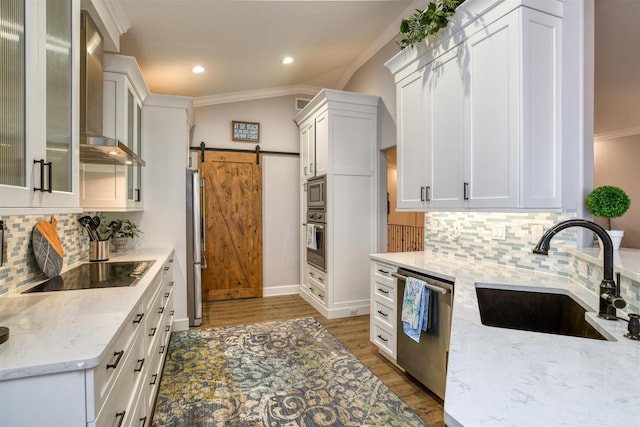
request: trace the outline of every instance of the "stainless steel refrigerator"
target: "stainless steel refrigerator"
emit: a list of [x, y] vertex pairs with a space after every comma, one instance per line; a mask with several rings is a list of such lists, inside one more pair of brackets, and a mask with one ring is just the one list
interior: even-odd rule
[[201, 269], [207, 267], [202, 253], [203, 249], [203, 241], [202, 224], [200, 203], [201, 199], [201, 179], [198, 171], [187, 169], [186, 175], [186, 191], [187, 201], [186, 205], [187, 215], [186, 227], [187, 245], [187, 307], [190, 326], [200, 326], [202, 323], [202, 302], [201, 279]]

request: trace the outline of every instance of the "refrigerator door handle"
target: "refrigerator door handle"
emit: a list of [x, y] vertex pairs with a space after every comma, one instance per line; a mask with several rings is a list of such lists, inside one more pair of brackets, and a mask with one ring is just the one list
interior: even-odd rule
[[204, 251], [206, 250], [206, 207], [205, 194], [206, 196], [205, 187], [205, 180], [201, 178], [200, 182], [201, 204], [201, 208], [199, 213], [200, 217], [201, 227], [201, 250]]
[[203, 254], [201, 254], [201, 261], [198, 263], [195, 264], [200, 265], [201, 270], [202, 269], [206, 269], [208, 268], [206, 256]]

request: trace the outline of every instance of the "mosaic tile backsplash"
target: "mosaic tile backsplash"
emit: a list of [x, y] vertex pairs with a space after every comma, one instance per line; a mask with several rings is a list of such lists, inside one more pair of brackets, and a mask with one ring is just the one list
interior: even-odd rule
[[[559, 222], [573, 217], [556, 213], [494, 213], [472, 212], [432, 212], [425, 214], [425, 251], [474, 260], [489, 262], [532, 270], [545, 270], [562, 275], [568, 275], [567, 268], [569, 261], [568, 255], [556, 249], [563, 245], [576, 247], [577, 233], [576, 228], [569, 228], [554, 237], [548, 256], [534, 255], [532, 250], [544, 230]], [[497, 240], [493, 238], [494, 230], [501, 234], [504, 229], [504, 240]]]
[[[35, 260], [31, 239], [33, 229], [37, 222], [44, 220], [49, 222], [52, 215], [17, 215], [0, 217], [6, 224], [4, 264], [0, 268], [0, 296], [23, 285], [46, 278], [41, 271]], [[89, 249], [89, 242], [86, 232], [76, 219], [83, 215], [93, 215], [91, 212], [81, 214], [65, 214], [55, 215], [57, 222], [57, 231], [63, 245], [64, 257], [63, 272], [69, 266], [88, 259]]]
[[[581, 261], [573, 255], [558, 249], [562, 247], [576, 247], [578, 228], [569, 228], [559, 233], [553, 238], [548, 256], [532, 254], [532, 250], [543, 231], [557, 223], [576, 216], [556, 213], [526, 213], [433, 212], [425, 214], [425, 250], [445, 255], [470, 260], [470, 269], [474, 260], [514, 266], [525, 269], [543, 271], [569, 277], [597, 294], [603, 275], [603, 270], [601, 266], [589, 262]], [[640, 283], [630, 278], [622, 276], [621, 281], [621, 295], [629, 306], [624, 310], [628, 313], [640, 313]], [[493, 235], [494, 228], [500, 229], [504, 228], [504, 240], [494, 240]], [[586, 267], [580, 268], [579, 262], [585, 263]]]

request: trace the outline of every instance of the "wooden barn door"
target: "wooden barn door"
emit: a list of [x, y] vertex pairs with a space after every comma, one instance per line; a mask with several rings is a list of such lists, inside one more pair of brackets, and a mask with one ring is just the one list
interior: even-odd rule
[[204, 162], [201, 161], [200, 170], [205, 183], [204, 192], [205, 196], [202, 204], [206, 230], [205, 253], [207, 268], [202, 270], [202, 301], [222, 300], [262, 296], [263, 269], [262, 264], [262, 161], [256, 164], [256, 154], [221, 152], [206, 152]]

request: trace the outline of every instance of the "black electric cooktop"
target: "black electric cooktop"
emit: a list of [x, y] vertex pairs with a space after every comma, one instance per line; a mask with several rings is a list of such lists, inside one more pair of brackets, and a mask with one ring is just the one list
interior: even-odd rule
[[58, 291], [84, 289], [133, 286], [137, 284], [154, 261], [133, 261], [129, 262], [94, 262], [82, 264], [23, 292], [24, 293]]

